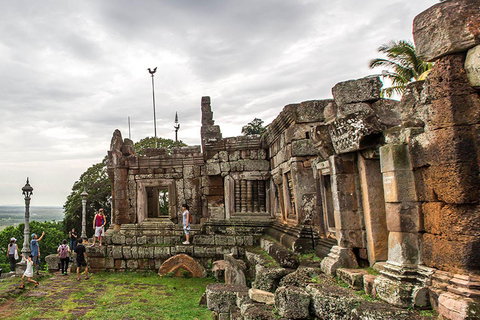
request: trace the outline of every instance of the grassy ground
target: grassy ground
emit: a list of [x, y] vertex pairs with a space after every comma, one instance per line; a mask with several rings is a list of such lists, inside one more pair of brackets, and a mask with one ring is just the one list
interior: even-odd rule
[[207, 284], [215, 281], [211, 279], [160, 278], [157, 274], [149, 273], [101, 273], [94, 275], [88, 280], [77, 282], [74, 275], [64, 276], [56, 275], [40, 279], [40, 286], [36, 288], [29, 284], [26, 290], [17, 290], [21, 280], [17, 278], [0, 281], [0, 317], [11, 319], [107, 319], [211, 319], [211, 312], [198, 304]]

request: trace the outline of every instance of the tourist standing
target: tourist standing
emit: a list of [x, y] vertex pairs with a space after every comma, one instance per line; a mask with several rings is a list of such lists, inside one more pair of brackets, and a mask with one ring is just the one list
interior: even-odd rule
[[99, 241], [99, 245], [102, 246], [102, 238], [104, 235], [104, 228], [106, 221], [103, 208], [101, 208], [95, 216], [93, 222], [93, 228], [95, 231], [94, 240], [92, 246], [92, 247], [95, 246], [96, 240], [98, 237]]
[[40, 255], [40, 251], [38, 242], [42, 240], [46, 232], [42, 232], [42, 234], [40, 238], [34, 233], [32, 234], [31, 247], [31, 253], [34, 265], [34, 269], [36, 269], [37, 276], [39, 273]]
[[67, 240], [63, 240], [61, 245], [57, 248], [57, 252], [59, 253], [59, 257], [61, 262], [61, 271], [62, 275], [66, 275], [68, 274], [69, 254], [71, 251], [68, 245], [67, 244]]
[[22, 284], [20, 287], [20, 289], [24, 289], [25, 287], [25, 277], [27, 277], [28, 281], [34, 283], [36, 288], [40, 283], [34, 280], [33, 279], [34, 261], [32, 260], [33, 256], [34, 255], [30, 255], [27, 260], [22, 254], [22, 258], [25, 260], [27, 267], [26, 265], [26, 269], [22, 277]]
[[89, 239], [84, 239], [80, 238], [77, 245], [74, 250], [76, 254], [77, 272], [77, 281], [80, 281], [80, 267], [84, 266], [85, 268], [85, 280], [89, 279], [88, 274], [88, 262], [87, 258], [86, 249], [82, 242], [87, 243]]
[[78, 236], [75, 230], [75, 228], [71, 228], [73, 229], [69, 232], [70, 244], [71, 251], [72, 249], [73, 251], [76, 245]]
[[16, 259], [17, 261], [19, 257], [18, 245], [17, 247], [16, 240], [17, 242], [16, 238], [12, 237], [8, 246], [7, 247], [7, 256], [9, 260], [11, 273], [15, 272]]
[[190, 237], [189, 233], [190, 229], [190, 218], [189, 207], [187, 204], [183, 204], [182, 206], [183, 214], [182, 212], [183, 220], [183, 229], [186, 236], [186, 241], [182, 243], [185, 244], [187, 245], [191, 243], [189, 241]]

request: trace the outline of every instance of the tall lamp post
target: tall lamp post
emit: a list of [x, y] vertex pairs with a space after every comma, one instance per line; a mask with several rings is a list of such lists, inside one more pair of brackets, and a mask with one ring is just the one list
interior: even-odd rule
[[151, 75], [152, 81], [152, 92], [153, 106], [154, 124], [154, 128], [155, 144], [155, 148], [157, 148], [158, 144], [157, 145], [157, 140], [156, 121], [156, 109], [155, 102], [154, 83], [154, 75], [157, 69], [157, 67], [155, 67], [152, 71], [149, 67], [148, 70]]
[[85, 189], [84, 190], [80, 195], [82, 198], [82, 227], [81, 238], [83, 239], [87, 238], [86, 231], [86, 206], [88, 194]]
[[180, 125], [178, 121], [178, 114], [176, 111], [175, 120], [174, 128], [175, 130], [175, 147], [178, 148], [178, 130], [180, 129]]
[[33, 195], [33, 189], [30, 185], [29, 183], [29, 179], [27, 176], [27, 180], [25, 185], [22, 189], [22, 194], [24, 195], [25, 205], [25, 219], [24, 236], [24, 240], [23, 244], [22, 253], [25, 257], [28, 257], [31, 253], [29, 241], [29, 232], [30, 234], [29, 225], [29, 218], [30, 214], [29, 210], [30, 206], [31, 195]]

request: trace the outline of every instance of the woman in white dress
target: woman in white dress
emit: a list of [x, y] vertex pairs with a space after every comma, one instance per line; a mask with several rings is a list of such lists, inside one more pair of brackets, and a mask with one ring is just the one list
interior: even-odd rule
[[23, 260], [25, 260], [27, 265], [26, 269], [23, 276], [22, 277], [22, 284], [20, 287], [20, 289], [24, 289], [25, 287], [25, 277], [27, 277], [27, 280], [35, 284], [35, 285], [33, 286], [38, 287], [39, 284], [40, 283], [32, 279], [33, 277], [33, 259], [32, 261], [33, 256], [31, 254], [27, 259], [22, 255]]

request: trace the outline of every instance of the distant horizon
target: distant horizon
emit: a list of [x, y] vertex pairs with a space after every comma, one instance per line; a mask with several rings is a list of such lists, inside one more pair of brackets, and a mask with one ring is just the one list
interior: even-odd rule
[[[59, 205], [30, 205], [30, 208], [36, 207], [37, 209], [38, 207], [45, 208], [63, 208], [63, 205], [57, 206]], [[23, 207], [26, 205], [24, 204], [5, 204], [7, 205], [0, 204], [0, 207]]]

